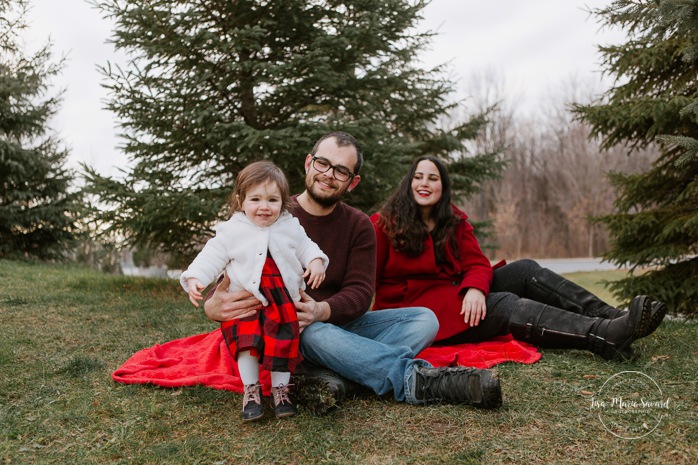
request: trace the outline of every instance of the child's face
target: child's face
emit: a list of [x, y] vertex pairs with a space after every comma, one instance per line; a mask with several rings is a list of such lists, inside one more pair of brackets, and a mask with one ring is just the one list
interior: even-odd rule
[[276, 183], [272, 182], [255, 185], [247, 191], [246, 196], [242, 204], [242, 208], [246, 216], [256, 225], [262, 227], [268, 226], [272, 224], [277, 220], [281, 213], [282, 199], [279, 189]]

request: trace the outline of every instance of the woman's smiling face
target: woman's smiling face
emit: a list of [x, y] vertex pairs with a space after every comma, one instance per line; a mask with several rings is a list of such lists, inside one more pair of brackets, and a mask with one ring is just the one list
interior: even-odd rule
[[442, 183], [440, 174], [436, 165], [432, 162], [428, 160], [421, 160], [417, 166], [411, 184], [413, 194], [415, 201], [420, 208], [431, 210], [441, 198], [442, 192]]

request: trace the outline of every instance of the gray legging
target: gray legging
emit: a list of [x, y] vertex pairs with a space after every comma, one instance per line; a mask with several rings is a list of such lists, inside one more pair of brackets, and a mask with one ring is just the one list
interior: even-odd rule
[[437, 342], [440, 345], [447, 345], [470, 342], [478, 342], [490, 339], [496, 336], [509, 333], [509, 321], [519, 299], [526, 296], [526, 284], [542, 268], [535, 260], [521, 259], [494, 270], [493, 281], [486, 301], [487, 315], [479, 324], [461, 333]]

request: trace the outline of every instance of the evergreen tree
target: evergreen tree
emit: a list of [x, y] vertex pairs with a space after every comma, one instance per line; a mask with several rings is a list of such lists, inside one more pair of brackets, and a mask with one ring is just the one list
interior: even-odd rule
[[75, 220], [79, 209], [78, 194], [69, 192], [72, 175], [64, 166], [67, 154], [47, 127], [48, 120], [56, 112], [60, 97], [48, 97], [48, 80], [60, 71], [62, 63], [51, 63], [50, 43], [32, 55], [26, 56], [21, 48], [18, 34], [26, 28], [27, 0], [0, 0], [0, 258], [14, 258], [33, 257], [41, 259], [58, 259], [72, 243], [76, 231]]
[[[698, 0], [646, 0], [638, 1], [618, 0], [609, 7], [593, 11], [606, 26], [618, 26], [627, 31], [630, 38], [625, 44], [600, 48], [606, 70], [617, 78], [616, 85], [609, 90], [600, 102], [575, 108], [592, 126], [594, 131], [602, 136], [606, 147], [625, 142], [630, 148], [644, 147], [657, 141], [662, 153], [649, 171], [633, 175], [613, 175], [612, 180], [619, 190], [615, 213], [599, 218], [608, 227], [612, 242], [607, 258], [620, 265], [630, 265], [633, 274], [611, 286], [618, 296], [628, 300], [637, 294], [648, 294], [667, 303], [672, 311], [695, 315], [698, 311], [698, 25]], [[651, 270], [645, 273], [634, 273], [647, 267]]]
[[304, 188], [303, 160], [316, 140], [327, 131], [340, 130], [352, 133], [363, 144], [365, 160], [361, 185], [348, 199], [349, 203], [368, 212], [376, 209], [403, 174], [413, 157], [428, 153], [457, 161], [454, 170], [464, 192], [471, 192], [472, 183], [494, 175], [498, 169], [497, 154], [465, 158], [464, 142], [474, 136], [485, 121], [480, 116], [441, 130], [436, 123], [458, 105], [448, 100], [454, 84], [441, 76], [444, 69], [421, 70], [416, 63], [417, 54], [427, 44], [431, 34], [415, 32], [425, 0], [373, 0], [351, 1], [329, 0], [167, 0], [101, 0], [94, 3], [117, 24], [112, 41], [131, 58], [124, 70], [107, 64], [103, 69], [111, 95], [108, 107], [118, 116], [130, 165], [122, 180], [103, 177], [86, 167], [90, 188], [108, 208], [100, 214], [113, 232], [123, 233], [127, 244], [157, 247], [173, 255], [177, 264], [186, 263], [210, 232], [211, 224], [223, 217], [234, 177], [249, 161], [271, 159], [286, 171], [294, 194]]

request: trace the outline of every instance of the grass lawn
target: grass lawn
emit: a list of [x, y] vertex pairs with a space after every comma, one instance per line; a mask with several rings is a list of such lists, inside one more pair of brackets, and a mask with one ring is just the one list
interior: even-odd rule
[[[505, 404], [498, 411], [480, 411], [464, 406], [443, 405], [416, 407], [368, 395], [347, 401], [333, 414], [318, 418], [302, 410], [298, 416], [280, 422], [269, 415], [256, 424], [243, 424], [240, 418], [241, 395], [201, 387], [174, 389], [116, 384], [109, 374], [139, 349], [174, 339], [213, 330], [216, 326], [190, 304], [176, 281], [112, 276], [81, 268], [0, 261], [0, 464], [88, 463], [191, 464], [382, 464], [561, 463], [632, 464], [698, 463], [698, 363], [698, 324], [666, 321], [654, 334], [633, 344], [642, 356], [630, 363], [609, 362], [584, 351], [543, 350], [543, 358], [534, 365], [503, 364], [499, 366]], [[603, 390], [606, 380], [624, 371], [639, 371], [655, 380], [668, 403], [655, 430], [635, 441], [616, 437], [605, 429], [599, 408], [592, 408], [592, 399]], [[578, 273], [569, 277], [603, 294], [597, 281], [621, 278], [620, 272]], [[650, 431], [655, 425], [636, 425]]]

